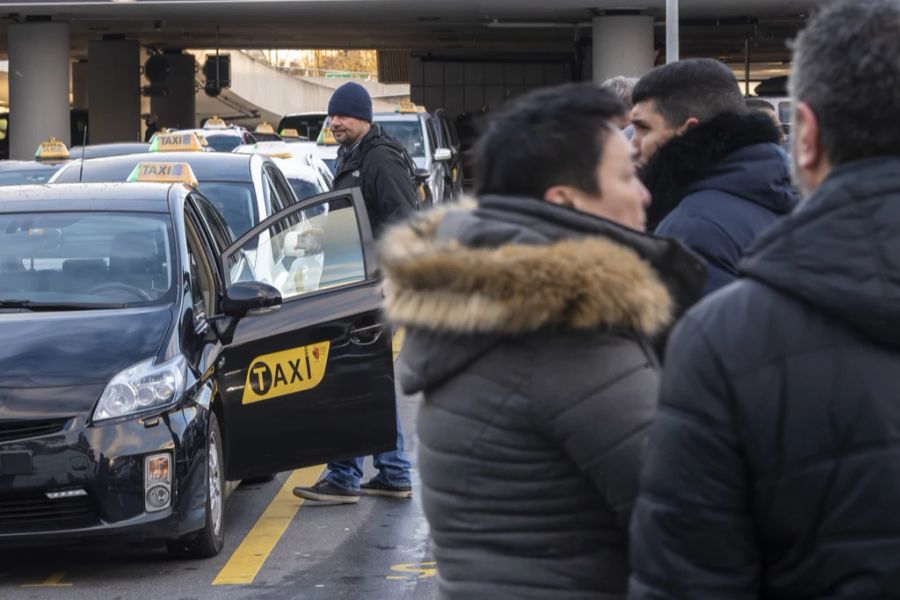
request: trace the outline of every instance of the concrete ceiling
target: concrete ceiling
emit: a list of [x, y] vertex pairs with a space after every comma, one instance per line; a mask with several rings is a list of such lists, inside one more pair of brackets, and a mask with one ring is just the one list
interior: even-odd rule
[[[70, 21], [73, 54], [85, 53], [88, 41], [112, 34], [139, 39], [143, 45], [159, 48], [213, 47], [217, 43], [224, 48], [360, 48], [397, 49], [443, 54], [497, 53], [570, 55], [577, 39], [590, 38], [590, 29], [574, 25], [588, 23], [592, 15], [609, 11], [638, 11], [657, 17], [661, 26], [666, 0], [195, 0], [57, 0], [53, 2], [0, 2], [0, 19], [8, 23], [37, 18]], [[680, 0], [682, 25], [682, 56], [714, 56], [733, 62], [743, 59], [744, 39], [751, 39], [751, 54], [755, 61], [778, 62], [788, 57], [784, 41], [795, 34], [807, 15], [821, 0]], [[0, 28], [0, 49], [6, 48], [6, 28]], [[657, 42], [661, 47], [665, 28], [658, 27]]]

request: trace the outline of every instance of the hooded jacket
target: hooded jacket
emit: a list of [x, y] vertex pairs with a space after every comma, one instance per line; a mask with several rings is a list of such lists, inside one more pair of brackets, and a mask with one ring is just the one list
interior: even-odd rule
[[745, 279], [699, 304], [683, 320], [672, 336], [661, 393], [659, 414], [653, 426], [632, 532], [633, 573], [631, 599], [689, 598], [694, 599], [900, 598], [900, 319], [900, 156], [857, 161], [838, 167], [802, 206], [763, 235], [740, 266]]
[[386, 278], [385, 310], [392, 321], [406, 327], [406, 338], [397, 367], [404, 392], [424, 394], [418, 425], [422, 495], [437, 564], [439, 596], [444, 599], [607, 599], [624, 597], [628, 577], [627, 525], [636, 491], [645, 432], [654, 412], [659, 366], [647, 339], [665, 329], [681, 302], [688, 304], [698, 296], [703, 278], [703, 263], [674, 241], [653, 238], [597, 218], [538, 200], [495, 196], [482, 198], [477, 208], [435, 211], [387, 234], [380, 251]]
[[704, 293], [712, 292], [737, 278], [740, 258], [758, 235], [779, 217], [790, 212], [796, 204], [796, 194], [792, 186], [787, 157], [778, 144], [780, 133], [767, 115], [753, 113], [738, 115], [725, 113], [690, 129], [659, 149], [640, 173], [653, 198], [648, 220], [657, 235], [673, 237], [682, 241], [708, 262], [708, 278]]
[[339, 156], [332, 189], [338, 190], [360, 187], [367, 209], [369, 220], [376, 239], [387, 224], [400, 220], [417, 209], [417, 196], [413, 183], [412, 175], [403, 147], [396, 141], [384, 133], [380, 125], [372, 124], [370, 131], [365, 135], [358, 148], [348, 157], [346, 148], [342, 147], [339, 151]]

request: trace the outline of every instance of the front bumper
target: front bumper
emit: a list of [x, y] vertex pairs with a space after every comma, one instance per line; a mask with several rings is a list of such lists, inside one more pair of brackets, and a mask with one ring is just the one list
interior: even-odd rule
[[[73, 417], [60, 432], [30, 439], [0, 443], [0, 452], [31, 452], [33, 468], [29, 475], [0, 475], [0, 546], [72, 541], [114, 535], [118, 540], [171, 539], [202, 528], [205, 521], [206, 487], [206, 427], [208, 418], [204, 408], [189, 406], [151, 417], [85, 426], [84, 417]], [[168, 451], [173, 457], [172, 497], [170, 507], [156, 512], [146, 512], [144, 493], [144, 457]], [[73, 498], [47, 499], [47, 492], [83, 489], [88, 495]]]

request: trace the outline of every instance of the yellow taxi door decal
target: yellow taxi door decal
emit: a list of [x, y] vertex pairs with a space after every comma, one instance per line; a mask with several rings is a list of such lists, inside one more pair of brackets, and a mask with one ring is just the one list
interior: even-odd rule
[[330, 346], [330, 342], [326, 341], [260, 356], [252, 361], [247, 374], [242, 400], [243, 405], [312, 389], [320, 384], [325, 374]]

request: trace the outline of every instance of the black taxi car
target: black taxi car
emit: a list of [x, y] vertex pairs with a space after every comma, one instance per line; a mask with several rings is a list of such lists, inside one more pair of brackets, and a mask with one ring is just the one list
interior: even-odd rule
[[199, 189], [220, 211], [235, 234], [240, 235], [265, 218], [297, 202], [297, 198], [290, 184], [274, 162], [267, 156], [203, 151], [198, 138], [193, 133], [158, 134], [147, 152], [82, 160], [76, 159], [62, 168], [50, 179], [49, 183], [96, 182], [121, 182], [126, 180], [137, 164], [147, 162], [189, 164], [199, 183]]
[[[163, 539], [174, 556], [214, 556], [223, 546], [223, 489], [227, 482], [392, 448], [397, 435], [390, 333], [379, 320], [381, 293], [370, 227], [359, 190], [331, 192], [300, 202], [266, 219], [235, 241], [215, 207], [190, 184], [138, 183], [11, 186], [0, 193], [0, 546], [69, 541], [114, 534], [117, 539]], [[188, 165], [146, 163], [137, 167], [131, 179], [158, 180], [190, 174]]]

